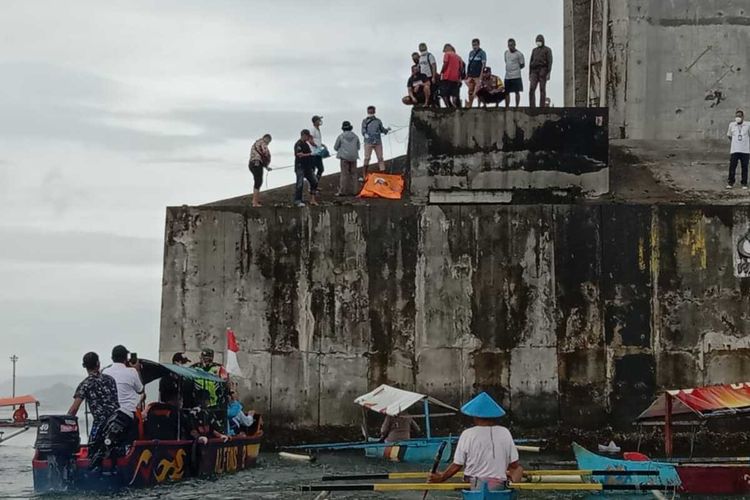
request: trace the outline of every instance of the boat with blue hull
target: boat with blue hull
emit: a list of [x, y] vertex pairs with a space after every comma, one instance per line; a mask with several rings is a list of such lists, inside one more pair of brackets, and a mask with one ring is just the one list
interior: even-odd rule
[[[432, 436], [432, 418], [436, 417], [455, 416], [459, 410], [429, 396], [396, 388], [386, 385], [382, 385], [374, 390], [355, 399], [354, 403], [362, 407], [366, 419], [366, 411], [392, 417], [408, 416], [415, 419], [424, 418], [424, 437], [420, 438], [385, 442], [367, 436], [365, 421], [362, 426], [366, 441], [336, 443], [308, 444], [286, 447], [287, 450], [301, 450], [311, 453], [327, 451], [364, 450], [365, 457], [396, 462], [415, 463], [428, 463], [432, 462], [441, 444], [447, 442], [442, 461], [447, 464], [451, 458], [454, 445], [458, 441], [458, 436]], [[409, 415], [405, 412], [414, 406], [421, 406], [423, 413], [415, 415]], [[431, 406], [441, 408], [443, 413], [431, 413]]]
[[614, 485], [650, 485], [679, 488], [681, 484], [680, 476], [673, 464], [650, 461], [638, 461], [610, 458], [596, 454], [574, 442], [572, 446], [578, 467], [580, 470], [621, 471], [657, 471], [658, 475], [641, 476], [637, 475], [624, 475], [620, 476], [614, 475], [600, 476], [593, 478], [597, 482]]

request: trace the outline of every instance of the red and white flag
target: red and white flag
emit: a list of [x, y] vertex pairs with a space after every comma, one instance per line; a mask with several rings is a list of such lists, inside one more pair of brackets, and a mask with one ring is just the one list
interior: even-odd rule
[[225, 367], [227, 372], [234, 375], [244, 376], [238, 363], [237, 354], [239, 351], [239, 347], [234, 333], [232, 329], [228, 328], [227, 331], [227, 346]]

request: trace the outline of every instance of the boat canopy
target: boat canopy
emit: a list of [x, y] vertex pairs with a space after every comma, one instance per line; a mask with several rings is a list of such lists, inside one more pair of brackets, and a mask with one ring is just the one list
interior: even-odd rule
[[637, 417], [636, 422], [641, 422], [652, 420], [664, 419], [667, 412], [667, 397], [672, 398], [671, 416], [676, 417], [690, 415], [706, 418], [735, 415], [750, 414], [750, 382], [734, 384], [705, 386], [691, 389], [673, 390], [667, 391], [658, 397], [641, 415]]
[[181, 378], [194, 381], [207, 380], [215, 382], [219, 384], [226, 384], [225, 380], [218, 376], [200, 369], [178, 365], [167, 363], [160, 363], [144, 359], [140, 360], [141, 366], [141, 376], [143, 384], [147, 384], [169, 374], [173, 374]]
[[30, 395], [25, 395], [21, 396], [8, 398], [0, 398], [0, 407], [15, 406], [22, 404], [39, 404], [38, 400], [34, 396]]
[[417, 393], [395, 388], [384, 384], [372, 391], [355, 399], [354, 403], [375, 412], [392, 416], [397, 416], [418, 402], [426, 400], [435, 405], [452, 411], [458, 414], [458, 409], [444, 403], [432, 397]]

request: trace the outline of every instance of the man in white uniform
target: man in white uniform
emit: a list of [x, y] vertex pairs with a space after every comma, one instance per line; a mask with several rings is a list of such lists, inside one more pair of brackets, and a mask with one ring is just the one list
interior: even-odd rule
[[748, 189], [748, 166], [750, 162], [750, 137], [747, 136], [750, 131], [750, 124], [744, 121], [744, 112], [739, 109], [736, 113], [735, 122], [730, 123], [727, 135], [731, 141], [730, 162], [729, 175], [727, 189], [733, 189], [736, 179], [736, 174], [737, 164], [741, 163], [741, 183], [743, 191]]
[[462, 407], [460, 412], [473, 418], [475, 426], [464, 431], [460, 437], [455, 452], [453, 462], [444, 472], [430, 475], [430, 482], [443, 482], [452, 477], [463, 468], [465, 479], [471, 483], [472, 489], [481, 491], [486, 486], [488, 490], [500, 490], [505, 489], [508, 481], [521, 482], [524, 471], [518, 461], [519, 456], [511, 434], [508, 429], [497, 424], [496, 420], [506, 414], [503, 408], [484, 391]]

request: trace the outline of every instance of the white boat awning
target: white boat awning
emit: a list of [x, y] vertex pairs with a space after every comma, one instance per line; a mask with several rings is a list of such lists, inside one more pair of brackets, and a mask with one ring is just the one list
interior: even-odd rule
[[458, 409], [444, 403], [434, 398], [421, 394], [409, 391], [398, 389], [384, 384], [372, 391], [355, 399], [354, 403], [375, 412], [392, 416], [397, 416], [402, 413], [415, 404], [426, 399], [431, 403], [458, 413]]

